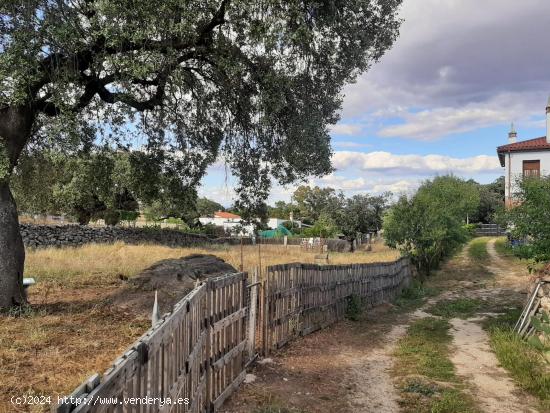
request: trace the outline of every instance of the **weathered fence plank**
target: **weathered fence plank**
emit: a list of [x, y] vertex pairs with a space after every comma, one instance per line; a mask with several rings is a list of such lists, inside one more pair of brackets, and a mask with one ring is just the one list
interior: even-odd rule
[[[172, 313], [165, 315], [105, 372], [101, 380], [95, 375], [72, 393], [84, 401], [78, 405], [65, 403], [55, 409], [55, 413], [126, 413], [176, 413], [180, 412], [207, 413], [215, 411], [244, 380], [246, 367], [258, 351], [266, 354], [294, 339], [325, 327], [345, 317], [349, 298], [353, 295], [360, 296], [369, 307], [394, 298], [411, 280], [411, 268], [408, 260], [403, 258], [393, 263], [338, 265], [288, 264], [269, 267], [262, 282], [255, 276], [252, 283], [248, 283], [246, 273], [231, 274], [210, 280], [200, 285], [175, 305]], [[172, 402], [187, 398], [188, 404], [174, 404], [146, 403], [145, 398], [169, 398]], [[139, 399], [141, 403], [129, 403], [130, 398]]]

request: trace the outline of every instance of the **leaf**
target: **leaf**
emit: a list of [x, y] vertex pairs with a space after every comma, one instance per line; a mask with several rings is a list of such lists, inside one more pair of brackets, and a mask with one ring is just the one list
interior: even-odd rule
[[545, 347], [538, 336], [533, 336], [528, 339], [528, 343], [534, 347], [538, 350], [543, 351], [545, 350]]

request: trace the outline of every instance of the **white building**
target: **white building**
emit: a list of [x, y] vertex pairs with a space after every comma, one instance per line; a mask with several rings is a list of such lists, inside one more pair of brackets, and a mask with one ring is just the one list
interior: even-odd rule
[[506, 206], [510, 206], [514, 204], [514, 194], [518, 191], [517, 183], [522, 177], [535, 176], [550, 175], [550, 97], [546, 109], [546, 121], [547, 131], [546, 136], [523, 141], [517, 141], [517, 133], [513, 124], [509, 136], [507, 145], [499, 146], [497, 150], [501, 166], [505, 168], [505, 200]]
[[[288, 219], [273, 218], [269, 218], [267, 222], [267, 224], [268, 228], [272, 229], [276, 229], [281, 225], [286, 222], [290, 222], [290, 220]], [[295, 220], [293, 221], [292, 221], [295, 227], [301, 228], [302, 226], [302, 222], [300, 221]]]
[[200, 217], [199, 220], [203, 225], [212, 224], [216, 226], [221, 227], [227, 232], [233, 235], [237, 235], [250, 236], [254, 234], [254, 225], [243, 225], [242, 221], [240, 216], [229, 212], [219, 211], [215, 213], [213, 217]]

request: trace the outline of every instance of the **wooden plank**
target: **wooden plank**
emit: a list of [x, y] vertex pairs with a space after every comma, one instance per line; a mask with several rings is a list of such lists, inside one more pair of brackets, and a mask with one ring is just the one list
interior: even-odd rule
[[242, 371], [224, 391], [220, 395], [217, 399], [213, 401], [214, 411], [220, 408], [223, 403], [240, 385], [244, 380], [246, 376], [246, 371]]

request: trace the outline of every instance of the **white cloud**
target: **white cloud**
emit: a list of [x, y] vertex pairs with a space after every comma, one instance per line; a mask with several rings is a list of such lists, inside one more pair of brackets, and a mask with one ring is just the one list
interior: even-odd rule
[[364, 143], [349, 141], [333, 141], [332, 144], [333, 147], [350, 148], [363, 148], [370, 147], [373, 145], [371, 144]]
[[335, 135], [339, 135], [352, 136], [360, 135], [362, 131], [362, 127], [359, 125], [353, 124], [339, 123], [330, 127], [330, 132]]
[[467, 174], [497, 173], [501, 171], [500, 165], [496, 156], [481, 155], [467, 158], [457, 158], [441, 155], [398, 155], [387, 152], [380, 151], [367, 153], [347, 151], [340, 151], [333, 154], [333, 164], [336, 169], [351, 171], [355, 168], [359, 171], [364, 172], [372, 172], [391, 173], [395, 175], [402, 174], [402, 175], [413, 174], [419, 176], [427, 176], [446, 173]]

